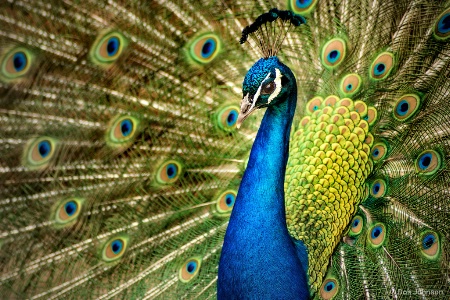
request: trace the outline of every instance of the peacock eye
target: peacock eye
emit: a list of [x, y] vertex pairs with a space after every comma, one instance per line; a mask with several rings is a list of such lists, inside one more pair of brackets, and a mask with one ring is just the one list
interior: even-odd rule
[[181, 267], [178, 272], [180, 281], [184, 282], [185, 283], [189, 282], [194, 279], [199, 272], [201, 267], [201, 263], [202, 261], [200, 257], [193, 257], [185, 261]]
[[90, 52], [90, 56], [93, 62], [101, 66], [108, 67], [116, 61], [117, 61], [127, 46], [128, 44], [128, 40], [121, 33], [113, 31], [106, 34], [100, 34], [95, 41], [92, 46]]
[[219, 216], [229, 216], [233, 208], [236, 199], [237, 193], [237, 191], [230, 189], [220, 194], [217, 198], [216, 202], [216, 206], [217, 212]]
[[124, 235], [119, 235], [109, 240], [105, 243], [104, 244], [102, 248], [102, 259], [106, 262], [112, 262], [121, 258], [124, 254], [127, 248], [129, 239], [128, 236]]
[[267, 84], [262, 87], [261, 94], [269, 94], [273, 93], [274, 89], [275, 91], [276, 85], [274, 81], [271, 82]]
[[70, 197], [72, 198], [65, 199], [59, 203], [56, 210], [55, 219], [57, 225], [68, 225], [73, 223], [77, 219], [80, 214], [84, 199]]

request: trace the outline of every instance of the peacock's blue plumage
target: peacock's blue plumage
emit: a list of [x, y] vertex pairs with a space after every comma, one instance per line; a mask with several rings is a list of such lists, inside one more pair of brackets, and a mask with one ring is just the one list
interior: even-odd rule
[[[284, 196], [284, 176], [288, 155], [290, 130], [297, 102], [297, 94], [296, 79], [290, 70], [275, 57], [260, 59], [249, 71], [244, 79], [243, 92], [257, 107], [269, 105], [262, 121], [252, 149], [246, 170], [242, 179], [226, 233], [219, 266], [218, 289], [218, 298], [223, 299], [265, 298], [270, 299], [308, 299], [309, 294], [306, 276], [307, 258], [304, 246], [301, 258], [297, 256], [296, 247], [287, 230], [285, 217]], [[281, 90], [275, 99], [268, 105], [268, 99], [272, 93], [258, 96], [258, 91], [262, 91], [279, 76], [285, 77]]]

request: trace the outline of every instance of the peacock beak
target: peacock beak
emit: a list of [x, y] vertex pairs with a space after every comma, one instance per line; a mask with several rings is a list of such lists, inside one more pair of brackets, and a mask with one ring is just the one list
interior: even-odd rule
[[252, 101], [252, 99], [249, 99], [249, 94], [247, 94], [241, 101], [241, 107], [239, 115], [237, 121], [237, 128], [239, 129], [242, 123], [251, 113], [257, 109], [257, 107], [255, 107], [255, 101]]

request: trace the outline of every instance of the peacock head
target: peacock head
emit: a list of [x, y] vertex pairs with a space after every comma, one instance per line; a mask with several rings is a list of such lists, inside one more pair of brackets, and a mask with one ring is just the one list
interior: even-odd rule
[[296, 90], [295, 76], [287, 66], [280, 62], [276, 55], [268, 58], [263, 58], [257, 61], [251, 68], [246, 75], [243, 82], [243, 98], [241, 101], [241, 110], [238, 117], [237, 124], [238, 129], [242, 123], [251, 113], [260, 108], [275, 106], [280, 103], [286, 101], [288, 94]]

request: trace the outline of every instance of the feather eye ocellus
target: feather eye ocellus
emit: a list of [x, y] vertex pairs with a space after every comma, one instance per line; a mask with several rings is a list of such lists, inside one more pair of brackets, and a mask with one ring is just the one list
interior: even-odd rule
[[450, 8], [446, 9], [443, 13], [439, 15], [436, 21], [433, 30], [434, 28], [434, 35], [437, 39], [442, 40], [448, 39], [450, 36]]
[[161, 163], [157, 171], [156, 177], [156, 181], [161, 184], [170, 184], [176, 182], [180, 176], [183, 170], [183, 166], [182, 165], [179, 161], [175, 160], [168, 160]]
[[339, 97], [338, 97], [334, 95], [330, 95], [328, 96], [323, 100], [324, 106], [335, 106], [337, 102], [341, 101], [340, 100]]
[[191, 257], [191, 258], [184, 262], [180, 268], [178, 273], [180, 281], [187, 283], [193, 280], [198, 274], [200, 270], [202, 261], [200, 257]]
[[103, 246], [102, 251], [102, 259], [106, 262], [112, 262], [117, 260], [121, 258], [124, 254], [128, 246], [129, 239], [128, 236], [124, 235], [120, 235], [108, 240]]
[[374, 144], [371, 150], [371, 156], [374, 162], [378, 162], [385, 158], [387, 154], [387, 148], [386, 144], [382, 142], [379, 142]]
[[420, 153], [415, 162], [416, 170], [419, 174], [428, 175], [432, 175], [436, 173], [440, 168], [442, 163], [441, 155], [437, 152], [433, 150], [427, 150]]
[[372, 63], [370, 67], [369, 74], [370, 78], [374, 80], [380, 80], [384, 79], [389, 76], [394, 66], [395, 62], [394, 56], [392, 53], [388, 52], [384, 52], [380, 54], [379, 54]]
[[28, 167], [32, 169], [36, 169], [45, 168], [51, 160], [54, 157], [57, 143], [56, 139], [48, 137], [42, 137], [30, 140], [25, 147], [23, 158], [23, 164]]
[[341, 64], [345, 58], [347, 49], [346, 48], [346, 43], [343, 39], [339, 38], [334, 38], [329, 41], [322, 47], [321, 56], [322, 63], [327, 69], [331, 69], [335, 68]]
[[387, 187], [386, 182], [382, 179], [375, 179], [377, 180], [373, 181], [370, 187], [370, 193], [372, 197], [379, 198], [383, 197], [386, 193]]
[[317, 96], [308, 101], [308, 102], [306, 105], [306, 109], [305, 113], [310, 115], [312, 114], [320, 108], [322, 107], [323, 98], [318, 96]]
[[354, 73], [352, 74], [348, 74], [346, 75], [342, 78], [339, 86], [341, 94], [345, 97], [351, 97], [357, 93], [360, 89], [362, 85], [362, 80], [361, 78], [358, 74]]
[[380, 247], [384, 243], [386, 235], [386, 228], [383, 223], [378, 223], [374, 225], [373, 225], [368, 232], [368, 237], [369, 243], [372, 247], [376, 248]]
[[111, 121], [109, 129], [106, 136], [106, 140], [108, 144], [113, 147], [123, 147], [129, 145], [134, 139], [136, 135], [139, 124], [139, 120], [133, 117], [129, 116], [118, 116]]
[[217, 34], [213, 33], [206, 33], [195, 37], [192, 40], [188, 45], [188, 57], [194, 62], [199, 65], [204, 65], [209, 63], [213, 61], [217, 56], [220, 52], [222, 47], [220, 38]]
[[215, 122], [217, 126], [217, 127], [226, 132], [230, 132], [235, 130], [239, 113], [239, 109], [240, 108], [235, 105], [227, 105], [229, 106], [222, 107], [216, 115]]
[[369, 126], [373, 126], [377, 120], [378, 114], [378, 113], [375, 107], [368, 106], [367, 114], [364, 118], [363, 116], [363, 120], [367, 121], [367, 122]]
[[6, 53], [2, 56], [1, 61], [1, 70], [0, 77], [4, 82], [8, 82], [17, 80], [27, 75], [34, 61], [34, 56], [32, 52], [22, 47], [18, 47], [11, 50]]
[[54, 219], [57, 225], [67, 225], [73, 223], [77, 219], [80, 214], [84, 200], [85, 199], [74, 197], [69, 197], [71, 198], [64, 199], [58, 204], [55, 215]]
[[350, 230], [348, 234], [351, 236], [355, 236], [359, 235], [362, 231], [364, 223], [362, 217], [358, 215], [356, 215], [352, 220], [350, 224]]
[[393, 114], [394, 118], [400, 121], [405, 121], [407, 120], [415, 114], [419, 109], [421, 101], [419, 96], [414, 94], [406, 94], [399, 98], [394, 105]]
[[92, 61], [98, 65], [109, 67], [113, 63], [119, 58], [128, 44], [127, 40], [120, 32], [112, 31], [114, 32], [103, 33], [99, 35], [93, 44], [90, 51], [90, 56]]
[[421, 245], [420, 249], [423, 256], [430, 260], [435, 260], [439, 257], [440, 251], [440, 242], [439, 237], [436, 232], [430, 231], [426, 231], [421, 234], [420, 239], [420, 243]]
[[328, 300], [333, 298], [336, 294], [339, 288], [339, 285], [337, 280], [333, 278], [326, 278], [323, 282], [321, 287], [320, 288], [320, 295], [323, 299]]
[[217, 197], [216, 204], [216, 208], [217, 212], [221, 215], [229, 215], [231, 212], [233, 208], [236, 199], [237, 193], [237, 191], [233, 190], [226, 190]]

